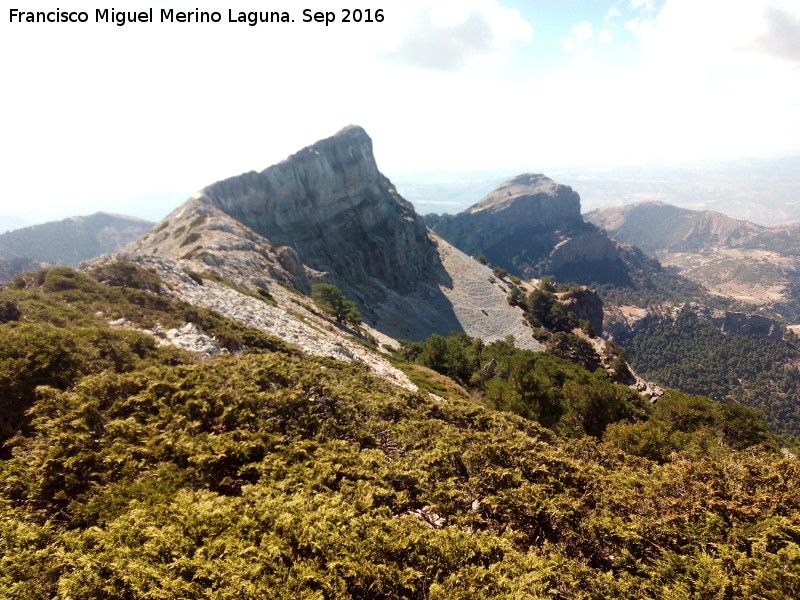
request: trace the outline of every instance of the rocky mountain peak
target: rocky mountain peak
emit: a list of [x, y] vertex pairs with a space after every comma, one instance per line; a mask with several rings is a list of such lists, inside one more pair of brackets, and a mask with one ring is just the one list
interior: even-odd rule
[[502, 184], [466, 211], [473, 214], [483, 211], [497, 212], [509, 210], [539, 211], [542, 220], [549, 221], [560, 220], [567, 218], [580, 218], [580, 196], [569, 187], [559, 184], [542, 174], [533, 174], [527, 173], [516, 176]]
[[305, 228], [310, 220], [315, 222], [333, 217], [356, 206], [364, 192], [382, 197], [381, 178], [373, 154], [371, 139], [361, 127], [351, 125], [328, 138], [319, 141], [293, 154], [279, 163], [259, 172], [252, 171], [217, 182], [201, 190], [194, 197], [218, 208], [262, 235], [282, 236], [300, 227]]
[[130, 254], [171, 258], [184, 269], [229, 280], [258, 294], [266, 291], [279, 302], [287, 284], [308, 295], [314, 283], [332, 283], [358, 305], [365, 322], [393, 338], [423, 339], [434, 333], [460, 331], [491, 341], [513, 335], [521, 347], [540, 348], [518, 307], [507, 304], [508, 284], [495, 278], [490, 269], [473, 260], [430, 232], [413, 208], [378, 170], [372, 149], [372, 141], [361, 127], [351, 126], [305, 148], [261, 172], [248, 172], [213, 184], [202, 189], [147, 234], [126, 248]]
[[428, 219], [434, 231], [462, 250], [475, 256], [482, 254], [494, 265], [524, 277], [535, 277], [547, 274], [572, 276], [575, 269], [587, 267], [596, 271], [594, 263], [615, 264], [618, 257], [612, 242], [594, 227], [585, 223], [580, 215], [580, 197], [571, 187], [559, 184], [542, 174], [525, 173], [508, 180], [471, 207], [454, 216], [445, 215]]
[[435, 247], [428, 238], [425, 226], [410, 204], [398, 195], [389, 180], [378, 171], [369, 136], [359, 126], [349, 126], [336, 134], [305, 148], [259, 173], [250, 172], [218, 182], [203, 189], [194, 198], [222, 211], [267, 239], [274, 246], [290, 246], [306, 266], [329, 275], [335, 282], [367, 300], [376, 278], [383, 285], [399, 293], [410, 292], [419, 280], [433, 276], [437, 262]]

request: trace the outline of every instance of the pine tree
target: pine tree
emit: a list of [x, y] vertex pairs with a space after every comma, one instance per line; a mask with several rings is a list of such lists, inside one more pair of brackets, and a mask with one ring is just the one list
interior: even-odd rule
[[312, 286], [312, 297], [316, 303], [321, 309], [330, 314], [341, 324], [348, 323], [354, 326], [358, 326], [362, 321], [359, 311], [355, 303], [347, 299], [341, 291], [335, 285], [321, 283]]

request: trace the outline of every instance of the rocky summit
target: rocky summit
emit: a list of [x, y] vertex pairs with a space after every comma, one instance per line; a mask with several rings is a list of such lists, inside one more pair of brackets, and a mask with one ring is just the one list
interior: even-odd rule
[[501, 185], [474, 205], [455, 216], [427, 217], [435, 231], [468, 253], [479, 254], [489, 251], [509, 237], [537, 228], [541, 229], [568, 226], [582, 222], [580, 214], [580, 197], [570, 187], [558, 184], [542, 174], [524, 174], [515, 177]]
[[510, 284], [429, 231], [410, 203], [400, 196], [390, 181], [379, 171], [373, 153], [372, 141], [362, 127], [350, 126], [332, 136], [303, 149], [264, 171], [246, 173], [212, 184], [197, 193], [152, 230], [127, 248], [128, 253], [168, 257], [196, 272], [213, 272], [251, 290], [264, 289], [278, 299], [287, 284], [307, 294], [315, 283], [333, 283], [357, 304], [365, 321], [379, 331], [394, 338], [424, 339], [432, 333], [463, 332], [489, 340], [513, 335], [521, 347], [540, 348], [523, 319], [522, 311], [506, 302]]
[[376, 279], [382, 286], [402, 294], [412, 292], [420, 281], [434, 282], [440, 270], [435, 247], [422, 220], [379, 171], [373, 153], [371, 139], [361, 127], [350, 126], [331, 137], [306, 148], [260, 173], [253, 172], [221, 181], [205, 188], [196, 198], [218, 208], [266, 238], [275, 246], [291, 246], [305, 265], [322, 272], [364, 295], [368, 295]]
[[477, 203], [457, 215], [428, 215], [425, 220], [434, 231], [467, 253], [484, 256], [493, 264], [521, 276], [532, 277], [550, 274], [569, 279], [580, 279], [583, 271], [607, 273], [609, 279], [620, 278], [621, 261], [614, 243], [596, 227], [583, 221], [580, 212], [580, 197], [571, 187], [556, 183], [542, 174], [522, 174], [504, 183]]

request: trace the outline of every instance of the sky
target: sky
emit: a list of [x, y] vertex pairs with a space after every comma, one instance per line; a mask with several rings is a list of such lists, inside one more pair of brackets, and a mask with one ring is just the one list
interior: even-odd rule
[[[17, 5], [27, 11], [88, 11], [89, 23], [12, 23], [8, 4], [0, 12], [0, 78], [0, 160], [3, 184], [0, 215], [38, 222], [103, 210], [152, 218], [162, 216], [195, 191], [221, 178], [264, 168], [351, 123], [363, 126], [372, 137], [379, 168], [389, 175], [420, 171], [510, 169], [541, 171], [554, 165], [632, 164], [636, 162], [800, 155], [800, 4], [795, 0], [547, 0], [389, 0], [352, 3], [343, 0], [195, 2], [121, 1], [113, 5], [119, 11], [159, 9], [220, 11], [221, 23], [94, 23], [95, 10], [110, 6], [82, 0], [45, 3], [32, 0]], [[295, 23], [229, 24], [228, 12], [265, 10], [288, 11]], [[343, 10], [360, 7], [382, 12], [383, 22], [343, 23]], [[303, 10], [333, 12], [334, 23], [303, 22]]]

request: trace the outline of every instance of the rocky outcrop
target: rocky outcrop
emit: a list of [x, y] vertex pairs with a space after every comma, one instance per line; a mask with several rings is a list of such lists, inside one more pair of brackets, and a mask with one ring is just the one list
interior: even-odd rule
[[121, 317], [108, 323], [112, 327], [126, 329], [135, 329], [141, 332], [155, 337], [159, 345], [170, 345], [199, 355], [215, 355], [227, 352], [215, 339], [204, 334], [196, 324], [188, 322], [179, 327], [166, 329], [158, 325], [152, 330], [136, 328], [132, 323]]
[[454, 216], [444, 215], [431, 222], [433, 228], [440, 236], [449, 241], [465, 252], [473, 255], [484, 254], [497, 244], [520, 233], [526, 234], [534, 230], [550, 230], [568, 224], [581, 223], [580, 210], [580, 198], [570, 187], [558, 184], [541, 174], [522, 174], [506, 182], [469, 208]]
[[372, 141], [361, 127], [351, 126], [331, 137], [306, 148], [260, 173], [251, 172], [216, 183], [202, 190], [195, 198], [220, 210], [269, 240], [272, 245], [291, 248], [302, 263], [327, 274], [342, 287], [350, 288], [366, 301], [381, 301], [381, 294], [375, 294], [375, 282], [400, 294], [412, 292], [421, 280], [432, 281], [439, 275], [437, 255], [422, 220], [414, 211], [412, 205], [400, 197], [387, 178], [379, 172], [372, 152]]
[[609, 339], [618, 343], [621, 343], [631, 338], [641, 329], [647, 327], [654, 319], [661, 318], [647, 309], [634, 306], [620, 306], [616, 307], [606, 307], [606, 315], [604, 335]]
[[[291, 272], [284, 267], [280, 260], [283, 255], [294, 256], [273, 247], [267, 239], [253, 231], [222, 211], [198, 200], [195, 195], [169, 215], [160, 223], [146, 234], [126, 247], [126, 253], [162, 256], [183, 261], [187, 268], [197, 271], [209, 270], [234, 280], [246, 280], [253, 288], [267, 288], [269, 282], [280, 282], [304, 291], [310, 291], [309, 277], [312, 273], [297, 265], [292, 266]], [[289, 263], [284, 256], [284, 262]]]
[[615, 244], [595, 226], [585, 223], [580, 214], [580, 197], [570, 187], [558, 184], [541, 174], [524, 174], [509, 180], [473, 206], [454, 216], [445, 215], [425, 217], [433, 230], [458, 248], [472, 255], [484, 255], [490, 263], [522, 277], [529, 278], [552, 275], [559, 279], [578, 282], [591, 281], [596, 283], [617, 282], [625, 279], [624, 269]]
[[488, 267], [477, 263], [428, 230], [411, 205], [398, 195], [391, 182], [377, 170], [370, 139], [362, 128], [351, 126], [306, 148], [260, 173], [252, 172], [218, 182], [201, 190], [126, 250], [136, 255], [158, 255], [178, 261], [184, 268], [200, 273], [207, 271], [257, 293], [279, 298], [287, 285], [307, 295], [315, 282], [333, 283], [357, 304], [366, 323], [392, 338], [423, 339], [434, 333], [462, 332], [491, 341], [513, 335], [521, 348], [542, 349], [524, 322], [521, 310], [506, 303], [507, 285], [495, 278]]
[[593, 228], [580, 228], [573, 235], [562, 240], [551, 250], [549, 257], [550, 268], [556, 272], [561, 271], [575, 264], [595, 262], [614, 262], [619, 260], [619, 254], [616, 246], [606, 235], [601, 235]]
[[710, 308], [693, 302], [690, 307], [700, 320], [708, 321], [723, 332], [760, 337], [779, 342], [783, 337], [783, 327], [777, 321], [763, 316]]
[[603, 304], [599, 295], [593, 290], [586, 288], [578, 290], [571, 290], [565, 294], [561, 294], [559, 300], [567, 310], [574, 313], [580, 319], [588, 321], [597, 335], [602, 334], [604, 319]]
[[688, 311], [702, 321], [708, 322], [724, 333], [754, 336], [774, 341], [780, 341], [783, 337], [784, 328], [779, 322], [764, 316], [714, 308], [695, 302], [684, 305], [667, 305], [650, 310], [634, 307], [617, 307], [610, 310], [610, 318], [606, 326], [606, 334], [608, 338], [621, 343], [634, 337], [638, 332], [656, 322], [675, 323], [683, 311]]

